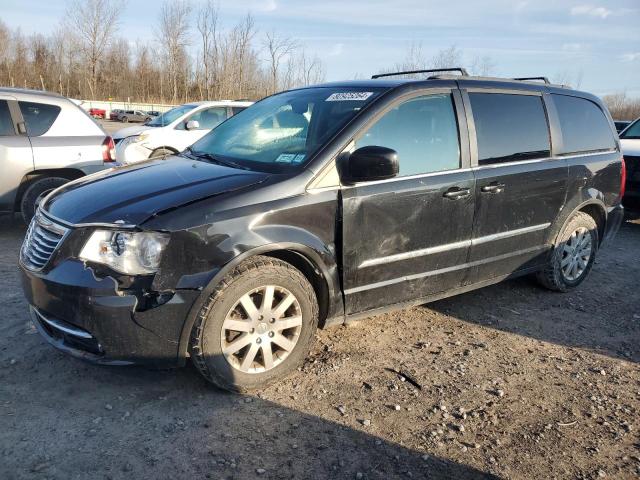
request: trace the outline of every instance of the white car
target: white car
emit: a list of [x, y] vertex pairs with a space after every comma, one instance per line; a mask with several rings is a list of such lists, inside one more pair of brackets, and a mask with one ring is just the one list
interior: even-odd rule
[[625, 159], [626, 167], [626, 189], [623, 204], [628, 211], [640, 212], [640, 118], [629, 125], [619, 134], [621, 143], [621, 148]]
[[226, 119], [251, 105], [253, 102], [235, 101], [213, 101], [189, 103], [176, 107], [140, 126], [128, 127], [117, 131], [113, 136], [116, 144], [116, 157], [119, 162], [125, 164], [135, 163], [152, 158], [161, 157], [180, 152], [197, 141]]

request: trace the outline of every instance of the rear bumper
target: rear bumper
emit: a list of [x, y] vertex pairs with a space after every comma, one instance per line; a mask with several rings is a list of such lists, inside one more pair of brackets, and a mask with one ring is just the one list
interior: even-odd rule
[[166, 303], [140, 310], [140, 300], [152, 292], [118, 290], [116, 281], [110, 277], [99, 279], [79, 261], [68, 260], [62, 263], [45, 275], [30, 271], [21, 265], [23, 290], [30, 307], [33, 322], [42, 336], [53, 346], [70, 355], [94, 363], [115, 365], [138, 364], [161, 366], [175, 366], [183, 363], [178, 346], [185, 320], [199, 292], [187, 290], [175, 291]]

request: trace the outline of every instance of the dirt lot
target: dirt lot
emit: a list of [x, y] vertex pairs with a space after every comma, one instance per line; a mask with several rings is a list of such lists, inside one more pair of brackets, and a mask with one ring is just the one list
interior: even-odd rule
[[[349, 326], [319, 332], [312, 356], [304, 368], [285, 381], [252, 397], [223, 393], [205, 383], [191, 367], [174, 371], [96, 367], [67, 357], [48, 346], [31, 328], [19, 284], [16, 263], [24, 226], [0, 216], [0, 303], [3, 315], [0, 324], [0, 479], [243, 478], [343, 478], [348, 479], [443, 478], [637, 478], [640, 474], [640, 259], [640, 223], [626, 223], [612, 246], [602, 252], [590, 277], [580, 289], [567, 295], [546, 292], [529, 279], [519, 279], [426, 306], [374, 318]], [[405, 372], [406, 379], [389, 370]]]

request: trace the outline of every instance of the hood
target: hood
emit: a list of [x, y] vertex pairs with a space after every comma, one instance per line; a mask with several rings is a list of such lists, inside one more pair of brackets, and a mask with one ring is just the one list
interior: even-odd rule
[[640, 139], [621, 139], [621, 148], [623, 155], [640, 156]]
[[142, 132], [148, 130], [152, 128], [145, 125], [138, 125], [136, 126], [132, 126], [121, 129], [114, 133], [112, 137], [115, 139], [122, 139], [130, 136], [137, 135]]
[[200, 200], [249, 187], [267, 179], [270, 174], [236, 169], [216, 164], [174, 156], [164, 160], [156, 160], [114, 169], [88, 176], [62, 186], [47, 197], [41, 208], [55, 217], [73, 224], [94, 223], [119, 223], [139, 225], [156, 214]]

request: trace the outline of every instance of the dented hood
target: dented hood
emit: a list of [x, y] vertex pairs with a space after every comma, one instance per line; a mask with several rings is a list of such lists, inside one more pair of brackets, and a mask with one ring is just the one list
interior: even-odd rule
[[94, 223], [121, 223], [139, 225], [156, 214], [196, 201], [249, 187], [265, 180], [270, 174], [232, 168], [211, 163], [174, 156], [164, 160], [149, 161], [134, 165], [110, 170], [85, 177], [65, 185], [50, 195], [41, 207], [47, 212], [60, 219], [73, 224]]

